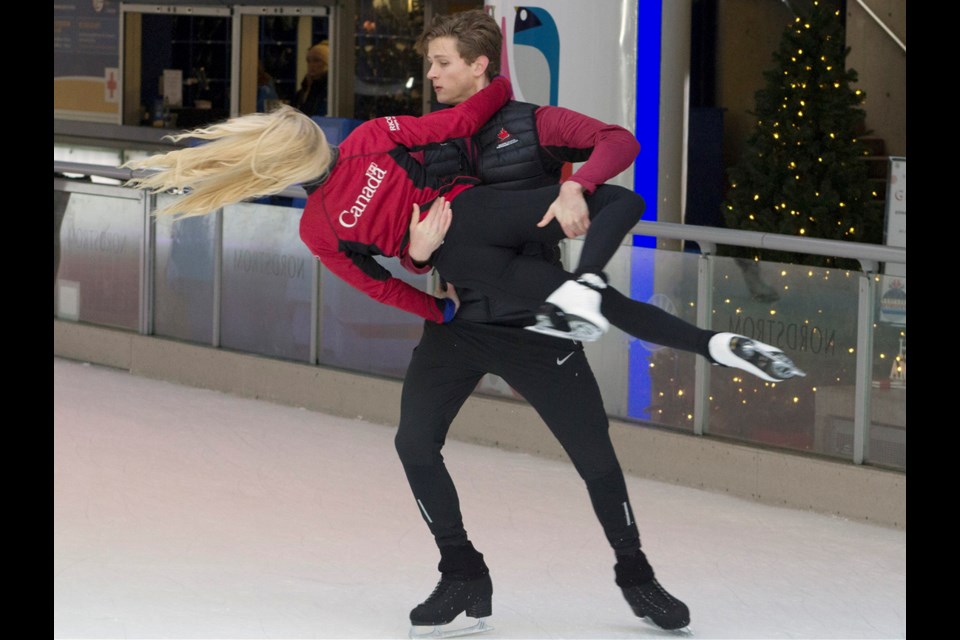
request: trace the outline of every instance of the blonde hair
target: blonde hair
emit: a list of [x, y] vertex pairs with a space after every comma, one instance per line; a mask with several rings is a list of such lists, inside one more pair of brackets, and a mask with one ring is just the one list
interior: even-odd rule
[[174, 215], [181, 217], [207, 214], [226, 205], [275, 194], [294, 184], [305, 183], [322, 175], [331, 163], [332, 151], [320, 127], [310, 118], [294, 108], [285, 105], [268, 113], [252, 113], [209, 126], [169, 136], [174, 143], [191, 137], [208, 142], [126, 163], [122, 167], [133, 169], [158, 169], [132, 178], [125, 184], [134, 188], [150, 190], [154, 193], [170, 190], [179, 190], [187, 192], [165, 207], [155, 211], [155, 215]]
[[313, 54], [319, 55], [325, 63], [329, 64], [330, 54], [329, 45], [329, 41], [324, 40], [309, 48], [306, 54], [308, 58]]

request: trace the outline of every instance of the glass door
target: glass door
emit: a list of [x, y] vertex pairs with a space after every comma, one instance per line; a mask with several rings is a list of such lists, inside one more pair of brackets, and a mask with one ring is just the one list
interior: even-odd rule
[[362, 120], [388, 115], [423, 115], [423, 58], [414, 50], [414, 44], [424, 28], [424, 2], [420, 0], [359, 0], [354, 35], [355, 39], [356, 73], [354, 90], [356, 97], [353, 117]]
[[232, 44], [232, 17], [230, 8], [207, 6], [123, 4], [122, 8], [124, 93], [123, 124], [177, 129], [190, 128], [224, 119], [231, 114], [233, 81]]
[[[335, 49], [331, 32], [330, 17], [334, 9], [327, 6], [258, 6], [242, 4], [211, 6], [200, 1], [195, 5], [123, 5], [124, 123], [176, 129], [190, 128], [244, 113], [263, 110], [280, 103], [296, 104], [302, 87], [310, 83], [309, 97], [316, 115], [329, 116], [337, 88], [333, 82]], [[306, 89], [298, 99], [306, 101]], [[308, 58], [322, 63], [308, 63]]]
[[335, 66], [336, 49], [332, 40], [331, 20], [332, 6], [236, 6], [239, 13], [240, 71], [239, 112], [244, 113], [268, 111], [277, 104], [290, 104], [313, 116], [332, 116], [336, 87], [333, 78]]

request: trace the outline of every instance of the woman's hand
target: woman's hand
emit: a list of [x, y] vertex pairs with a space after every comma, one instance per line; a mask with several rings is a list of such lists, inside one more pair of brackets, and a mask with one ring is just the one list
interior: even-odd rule
[[433, 202], [426, 216], [421, 221], [420, 216], [421, 212], [418, 205], [414, 204], [409, 230], [409, 236], [410, 240], [407, 252], [410, 258], [416, 263], [423, 264], [427, 263], [434, 252], [443, 244], [445, 235], [452, 221], [452, 210], [449, 202], [439, 196]]

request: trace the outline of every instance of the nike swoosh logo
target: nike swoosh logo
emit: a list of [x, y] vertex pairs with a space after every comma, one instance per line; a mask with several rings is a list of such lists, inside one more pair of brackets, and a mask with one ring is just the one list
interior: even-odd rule
[[564, 364], [570, 357], [574, 355], [575, 352], [571, 352], [570, 354], [561, 359], [562, 358], [557, 358], [557, 365], [560, 366]]

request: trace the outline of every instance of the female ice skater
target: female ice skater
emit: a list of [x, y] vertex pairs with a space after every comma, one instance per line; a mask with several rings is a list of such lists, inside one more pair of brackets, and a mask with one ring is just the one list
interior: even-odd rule
[[[536, 330], [567, 335], [580, 340], [597, 340], [610, 326], [599, 310], [600, 294], [592, 288], [602, 286], [601, 269], [642, 214], [642, 200], [631, 191], [611, 185], [598, 190], [589, 203], [595, 231], [590, 234], [575, 274], [517, 254], [516, 248], [527, 241], [556, 242], [564, 236], [559, 224], [536, 226], [556, 194], [533, 191], [506, 193], [479, 186], [475, 178], [459, 177], [443, 182], [429, 176], [411, 153], [447, 139], [472, 135], [511, 97], [509, 80], [500, 78], [455, 108], [420, 117], [388, 116], [369, 121], [354, 130], [339, 147], [328, 144], [320, 127], [307, 116], [289, 107], [266, 114], [250, 114], [172, 137], [176, 140], [192, 138], [208, 142], [126, 164], [131, 168], [158, 168], [157, 172], [134, 176], [129, 185], [160, 191], [180, 189], [188, 192], [157, 214], [199, 215], [250, 198], [275, 194], [292, 185], [301, 183], [309, 194], [299, 227], [302, 240], [330, 271], [373, 298], [435, 322], [450, 322], [456, 311], [455, 298], [432, 296], [392, 276], [373, 257], [379, 255], [407, 258], [410, 228], [421, 223], [420, 208], [430, 206], [429, 224], [435, 223], [445, 242], [432, 254], [431, 263], [449, 283], [472, 288], [534, 308], [547, 303]], [[457, 216], [451, 216], [450, 202], [456, 200]]]
[[[634, 192], [614, 185], [600, 185], [588, 199], [590, 226], [575, 273], [533, 257], [518, 254], [517, 248], [530, 241], [553, 245], [566, 236], [559, 222], [543, 217], [558, 195], [560, 186], [524, 191], [507, 191], [479, 185], [479, 179], [460, 175], [444, 181], [428, 173], [413, 154], [453, 138], [472, 135], [512, 97], [509, 79], [498, 76], [487, 86], [453, 108], [421, 116], [385, 116], [361, 124], [338, 146], [330, 145], [314, 120], [287, 106], [268, 113], [253, 113], [173, 136], [173, 140], [195, 139], [207, 142], [124, 164], [127, 168], [156, 170], [134, 175], [127, 185], [155, 191], [182, 190], [186, 193], [155, 213], [184, 216], [207, 214], [226, 205], [275, 194], [300, 183], [309, 194], [300, 223], [300, 238], [331, 272], [374, 299], [439, 323], [450, 322], [458, 309], [454, 292], [436, 297], [395, 278], [375, 260], [375, 256], [397, 257], [414, 269], [408, 252], [411, 232], [424, 223], [442, 240], [428, 261], [448, 283], [537, 311], [533, 331], [583, 341], [597, 340], [610, 326], [601, 310], [601, 292], [606, 286], [603, 268], [643, 212], [643, 200]], [[771, 382], [802, 374], [781, 351], [760, 343], [742, 343], [732, 336], [713, 356], [719, 363], [742, 368]], [[457, 215], [453, 217], [450, 202], [456, 202]], [[618, 327], [635, 336], [630, 325]]]

